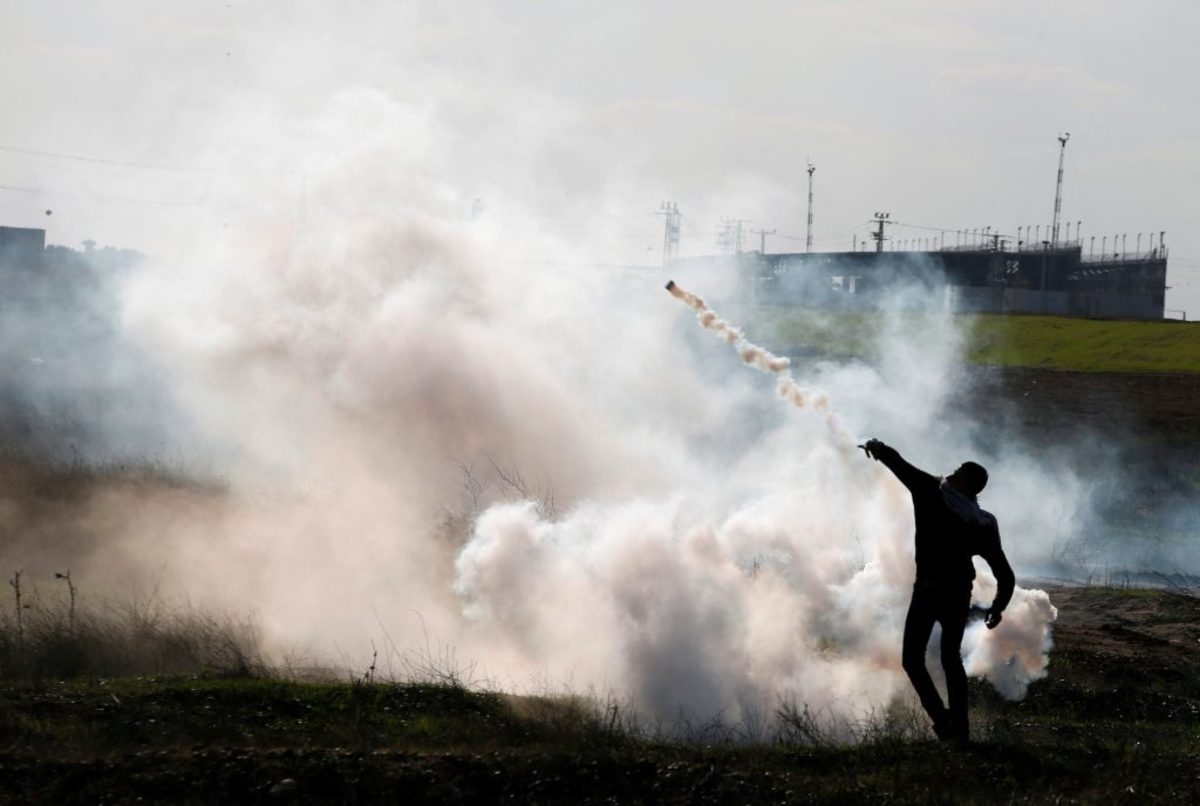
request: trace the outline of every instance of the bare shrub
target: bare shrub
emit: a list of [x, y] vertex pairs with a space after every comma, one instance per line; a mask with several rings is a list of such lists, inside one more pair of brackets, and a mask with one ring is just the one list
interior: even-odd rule
[[73, 594], [68, 604], [43, 606], [36, 597], [15, 616], [0, 610], [0, 677], [7, 679], [55, 679], [131, 675], [169, 675], [199, 672], [235, 676], [259, 675], [265, 668], [260, 654], [260, 634], [251, 622], [219, 613], [201, 611], [189, 605], [172, 605], [156, 597], [80, 604]]
[[777, 712], [777, 728], [775, 743], [787, 746], [816, 747], [836, 747], [910, 742], [930, 738], [930, 731], [922, 715], [912, 707], [897, 701], [882, 710], [869, 710], [855, 720], [811, 709], [808, 705], [785, 700]]

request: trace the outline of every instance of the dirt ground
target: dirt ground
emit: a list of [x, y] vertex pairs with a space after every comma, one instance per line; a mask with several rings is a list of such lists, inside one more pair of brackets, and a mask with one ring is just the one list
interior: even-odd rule
[[[151, 684], [136, 698], [103, 688], [0, 689], [0, 773], [2, 802], [109, 803], [161, 802], [356, 803], [659, 803], [958, 802], [1196, 802], [1200, 797], [1200, 599], [1181, 591], [1076, 587], [1049, 589], [1059, 613], [1049, 677], [1034, 684], [1023, 703], [1003, 702], [981, 683], [972, 682], [974, 741], [969, 746], [944, 745], [927, 738], [881, 738], [862, 746], [755, 747], [582, 739], [549, 742], [506, 727], [501, 745], [470, 694], [453, 694], [433, 713], [450, 726], [467, 710], [478, 727], [447, 742], [425, 733], [427, 744], [332, 736], [328, 727], [299, 732], [292, 741], [246, 739], [284, 711], [337, 729], [352, 716], [337, 697], [301, 705], [294, 688], [257, 687], [245, 696], [238, 688], [197, 690], [195, 682]], [[229, 733], [221, 733], [206, 716], [215, 694], [223, 691]], [[384, 695], [400, 721], [430, 720], [430, 714], [407, 713], [403, 691]]]
[[964, 369], [964, 384], [956, 402], [966, 414], [982, 440], [998, 442], [1015, 439], [1049, 463], [1069, 461], [1084, 480], [1096, 483], [1103, 490], [1096, 500], [1096, 518], [1085, 527], [1095, 535], [1110, 534], [1123, 538], [1166, 534], [1181, 540], [1200, 522], [1200, 376], [1200, 374], [1170, 373], [1089, 373], [975, 366]]
[[1200, 671], [1200, 597], [1194, 592], [1130, 588], [1110, 589], [1079, 586], [1051, 588], [1051, 601], [1060, 611], [1054, 627], [1054, 640], [1057, 651], [1086, 652], [1104, 662], [1119, 663], [1129, 661], [1142, 669]]
[[1000, 404], [1019, 428], [1039, 436], [1069, 436], [1086, 430], [1111, 437], [1126, 437], [1164, 443], [1176, 440], [1193, 443], [1200, 442], [1200, 374], [1180, 373], [1092, 373], [1020, 368], [975, 366], [966, 369], [967, 377], [974, 388], [972, 398], [979, 404]]
[[[341, 705], [304, 712], [313, 728], [296, 726], [296, 738], [264, 738], [260, 732], [267, 717], [301, 707], [291, 698], [242, 700], [218, 726], [205, 703], [186, 694], [189, 683], [153, 682], [143, 699], [116, 698], [101, 686], [82, 691], [51, 681], [0, 686], [0, 802], [111, 803], [161, 802], [362, 803], [785, 803], [1200, 802], [1200, 590], [1054, 586], [1047, 590], [1059, 612], [1048, 674], [1021, 703], [1004, 702], [984, 683], [972, 681], [974, 744], [948, 747], [927, 738], [885, 738], [863, 746], [731, 747], [718, 744], [575, 740], [559, 743], [519, 738], [501, 744], [465, 739], [398, 743], [382, 739], [346, 740], [336, 732], [353, 716]], [[967, 398], [1033, 444], [1083, 447], [1099, 441], [1117, 449], [1131, 478], [1150, 478], [1135, 493], [1195, 505], [1200, 501], [1200, 375], [1106, 375], [976, 367], [968, 370]], [[397, 724], [460, 724], [459, 716], [450, 711], [393, 714]]]

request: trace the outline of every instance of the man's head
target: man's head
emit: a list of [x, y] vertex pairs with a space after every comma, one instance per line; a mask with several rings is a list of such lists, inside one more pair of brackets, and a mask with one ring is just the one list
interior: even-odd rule
[[984, 489], [988, 480], [988, 474], [985, 468], [974, 462], [967, 461], [960, 465], [946, 480], [960, 492], [973, 499]]

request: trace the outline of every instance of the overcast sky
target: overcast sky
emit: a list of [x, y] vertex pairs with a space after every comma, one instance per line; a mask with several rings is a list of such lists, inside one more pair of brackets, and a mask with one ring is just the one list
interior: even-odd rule
[[[1171, 253], [1167, 305], [1200, 318], [1200, 237], [1192, 223], [1200, 171], [1197, 32], [1200, 12], [1191, 2], [753, 2], [399, 2], [81, 2], [0, 0], [0, 224], [47, 227], [50, 242], [78, 245], [83, 238], [169, 256], [181, 230], [199, 223], [224, 226], [280, 200], [269, 188], [294, 187], [323, 149], [335, 151], [347, 92], [364, 90], [394, 102], [397, 113], [377, 125], [380, 138], [399, 126], [388, 147], [418, 152], [436, 178], [463, 200], [481, 198], [488, 211], [520, 210], [607, 260], [657, 263], [661, 241], [660, 201], [674, 200], [685, 215], [683, 253], [711, 253], [720, 217], [746, 218], [751, 228], [775, 229], [767, 251], [802, 250], [806, 209], [806, 160], [816, 164], [816, 242], [819, 249], [846, 250], [876, 210], [906, 224], [949, 229], [990, 226], [1004, 233], [1051, 222], [1060, 131], [1069, 131], [1062, 221], [1082, 221], [1083, 242], [1124, 233], [1132, 252], [1138, 234], [1165, 231]], [[938, 237], [933, 231], [895, 227], [894, 238]], [[315, 151], [272, 144], [318, 141], [317, 129], [327, 138]], [[375, 126], [369, 116], [351, 121], [356, 138]]]

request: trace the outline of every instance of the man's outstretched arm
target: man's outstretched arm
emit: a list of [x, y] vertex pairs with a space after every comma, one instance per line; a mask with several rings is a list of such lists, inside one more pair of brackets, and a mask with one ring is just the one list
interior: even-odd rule
[[861, 446], [867, 455], [882, 463], [911, 491], [921, 484], [935, 481], [934, 477], [907, 462], [896, 450], [877, 439], [871, 439]]

